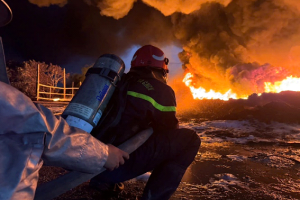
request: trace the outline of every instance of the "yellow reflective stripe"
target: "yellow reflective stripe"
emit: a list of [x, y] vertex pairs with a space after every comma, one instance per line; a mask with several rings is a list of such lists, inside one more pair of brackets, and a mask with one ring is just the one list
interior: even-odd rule
[[139, 93], [131, 91], [127, 91], [127, 94], [134, 97], [138, 98], [143, 99], [149, 102], [157, 109], [164, 112], [174, 111], [174, 112], [176, 111], [176, 107], [174, 106], [164, 106], [158, 103], [152, 98], [146, 95]]

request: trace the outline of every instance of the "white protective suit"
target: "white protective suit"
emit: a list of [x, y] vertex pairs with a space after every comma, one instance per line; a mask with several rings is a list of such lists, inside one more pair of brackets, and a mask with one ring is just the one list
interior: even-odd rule
[[38, 172], [43, 164], [48, 165], [56, 166], [87, 173], [98, 173], [107, 160], [108, 152], [108, 147], [96, 139], [86, 132], [68, 125], [63, 118], [53, 115], [50, 110], [41, 105], [35, 104], [25, 95], [13, 87], [0, 81], [0, 200], [13, 199], [19, 200], [22, 199], [33, 199], [37, 185], [38, 179]]

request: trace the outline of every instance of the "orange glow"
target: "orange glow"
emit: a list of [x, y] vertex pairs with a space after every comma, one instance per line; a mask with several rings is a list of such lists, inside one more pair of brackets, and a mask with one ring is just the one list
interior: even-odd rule
[[[203, 87], [195, 88], [192, 84], [192, 80], [193, 74], [189, 73], [187, 73], [184, 78], [183, 81], [187, 87], [189, 87], [194, 99], [219, 99], [223, 100], [236, 99], [241, 98], [246, 99], [249, 97], [247, 96], [243, 96], [235, 94], [237, 93], [232, 93], [230, 88], [225, 94], [223, 94], [215, 91], [211, 89], [207, 92]], [[273, 82], [275, 83], [268, 82], [264, 82], [265, 87], [264, 88], [264, 92], [267, 93], [279, 93], [283, 91], [300, 91], [300, 78], [290, 76], [285, 79], [281, 81]], [[260, 93], [257, 95], [259, 96], [262, 94]]]
[[237, 99], [237, 95], [236, 94], [231, 92], [231, 89], [230, 89], [224, 94], [223, 94], [219, 92], [215, 92], [215, 91], [211, 89], [211, 90], [207, 92], [204, 88], [201, 87], [197, 88], [191, 85], [192, 81], [191, 78], [194, 76], [190, 73], [187, 73], [184, 78], [183, 81], [187, 87], [189, 87], [192, 93], [194, 99], [214, 99], [229, 100], [230, 98], [235, 99]]
[[270, 82], [265, 82], [265, 92], [270, 93], [270, 92], [274, 93], [278, 93], [282, 91], [300, 91], [300, 78], [295, 77], [291, 76], [290, 76], [285, 79], [281, 81], [274, 82], [274, 84], [273, 84]]

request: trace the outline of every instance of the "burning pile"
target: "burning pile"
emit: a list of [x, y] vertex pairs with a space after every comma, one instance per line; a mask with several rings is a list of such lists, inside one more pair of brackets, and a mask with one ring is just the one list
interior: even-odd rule
[[[187, 33], [177, 35], [184, 44], [184, 51], [179, 55], [184, 64], [183, 68], [187, 71], [184, 81], [186, 85], [190, 88], [194, 98], [202, 99], [202, 98], [227, 100], [230, 98], [246, 98], [253, 93], [276, 92], [287, 90], [299, 91], [300, 87], [296, 84], [299, 83], [299, 64], [300, 36], [298, 38], [300, 21], [300, 13], [296, 6], [293, 7], [285, 1], [281, 0], [269, 1], [265, 0], [261, 1], [255, 0], [246, 1], [238, 0], [232, 0], [226, 7], [216, 3], [203, 4], [200, 9], [188, 15], [179, 14], [177, 26], [189, 30]], [[295, 88], [290, 87], [292, 83], [297, 85]], [[192, 31], [188, 27], [193, 27]]]
[[300, 91], [300, 78], [295, 77], [291, 76], [288, 77], [282, 81], [278, 81], [272, 84], [271, 82], [265, 82], [265, 92], [269, 93], [271, 92], [275, 93], [279, 93], [283, 91]]
[[224, 94], [223, 94], [219, 92], [215, 92], [214, 90], [210, 89], [210, 91], [206, 92], [207, 91], [203, 88], [202, 87], [196, 88], [192, 85], [192, 79], [190, 79], [194, 76], [190, 73], [187, 73], [184, 78], [183, 81], [187, 87], [189, 87], [192, 93], [194, 99], [214, 99], [229, 100], [230, 98], [235, 99], [237, 99], [237, 94], [233, 93], [231, 93], [231, 89], [230, 89]]
[[[193, 76], [191, 73], [187, 73], [184, 78], [183, 81], [187, 87], [189, 87], [194, 99], [219, 99], [223, 100], [236, 99], [245, 99], [249, 97], [247, 96], [242, 96], [235, 93], [232, 93], [230, 88], [226, 93], [223, 94], [219, 92], [215, 92], [215, 91], [211, 89], [207, 92], [203, 87], [195, 88], [192, 84], [192, 80]], [[264, 93], [279, 93], [283, 91], [300, 91], [300, 78], [294, 77], [292, 75], [281, 81], [277, 81], [273, 83], [271, 82], [264, 82]], [[258, 94], [261, 95], [261, 93]]]

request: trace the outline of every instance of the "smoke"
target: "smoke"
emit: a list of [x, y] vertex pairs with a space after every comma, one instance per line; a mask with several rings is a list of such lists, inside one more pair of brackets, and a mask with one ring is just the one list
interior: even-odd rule
[[213, 89], [217, 91], [224, 92], [231, 88], [235, 92], [239, 94], [249, 94], [262, 91], [263, 81], [276, 81], [281, 80], [287, 76], [287, 74], [300, 75], [298, 70], [299, 65], [300, 23], [300, 15], [299, 10], [280, 0], [233, 0], [226, 6], [216, 3], [207, 3], [202, 5], [200, 9], [187, 15], [179, 13], [172, 15], [173, 28], [175, 35], [180, 41], [184, 50], [181, 54], [180, 57], [184, 63], [184, 69], [190, 71], [196, 75], [194, 82], [195, 86], [201, 86], [207, 89]]
[[[187, 14], [199, 9], [203, 3], [212, 2], [217, 2], [226, 6], [231, 0], [141, 0], [146, 4], [160, 11], [166, 16], [168, 16], [176, 12]], [[118, 19], [125, 17], [133, 7], [134, 3], [138, 0], [125, 0], [121, 1], [117, 0], [84, 0], [87, 4], [92, 5], [96, 5], [100, 10], [101, 15], [112, 17]], [[69, 0], [29, 0], [29, 2], [37, 5], [43, 7], [47, 6], [54, 5], [64, 6]]]
[[[136, 2], [134, 6], [126, 16], [118, 20], [111, 17], [100, 15], [98, 6], [105, 6], [104, 1], [90, 1], [84, 0], [69, 1], [66, 5], [62, 7], [50, 5], [54, 1], [35, 1], [39, 6], [48, 5], [50, 7], [39, 7], [35, 4], [32, 4], [25, 1], [11, 0], [9, 4], [13, 11], [14, 15], [14, 19], [10, 25], [0, 30], [0, 34], [4, 41], [4, 47], [6, 52], [7, 60], [13, 59], [17, 59], [21, 61], [32, 59], [39, 61], [63, 66], [73, 62], [75, 60], [86, 59], [93, 63], [101, 54], [108, 53], [119, 55], [125, 54], [133, 46], [149, 44], [160, 46], [165, 46], [174, 44], [175, 38], [172, 32], [172, 26], [171, 17], [167, 17], [157, 10], [141, 2]], [[69, 72], [80, 72], [80, 68], [84, 67], [84, 63], [81, 66], [75, 65], [68, 69]], [[56, 3], [62, 3], [66, 1], [57, 1]]]
[[249, 95], [254, 92], [261, 92], [265, 81], [279, 81], [291, 74], [300, 76], [299, 66], [300, 62], [300, 4], [298, 0], [158, 0], [144, 0], [140, 1], [134, 0], [119, 1], [115, 0], [86, 0], [78, 1], [56, 0], [29, 0], [30, 2], [39, 6], [48, 6], [56, 4], [63, 7], [65, 17], [58, 28], [62, 32], [55, 41], [58, 45], [59, 57], [67, 61], [74, 54], [89, 56], [99, 55], [103, 52], [123, 53], [132, 46], [150, 43], [161, 47], [167, 45], [174, 44], [183, 48], [179, 56], [183, 64], [183, 69], [194, 74], [193, 84], [197, 87], [201, 86], [207, 89], [213, 89], [218, 92], [225, 92], [229, 89], [239, 94]]
[[185, 13], [183, 14], [188, 14], [199, 9], [203, 3], [212, 2], [217, 2], [224, 5], [226, 5], [232, 0], [162, 0], [164, 1], [158, 0], [143, 0], [143, 2], [150, 6], [151, 6], [159, 10], [166, 16], [168, 16], [176, 12]]
[[41, 0], [43, 1], [39, 0], [28, 0], [29, 2], [37, 5], [41, 7], [53, 5], [63, 6], [67, 4], [68, 0]]
[[274, 82], [282, 79], [288, 76], [290, 72], [287, 69], [279, 67], [275, 67], [268, 64], [262, 65], [262, 66], [257, 63], [250, 63], [246, 64], [239, 64], [229, 68], [226, 71], [226, 76], [230, 83], [238, 94], [242, 94], [263, 93], [264, 91], [264, 82]]
[[133, 7], [133, 5], [136, 0], [119, 1], [117, 0], [105, 0], [97, 2], [97, 6], [98, 6], [100, 10], [100, 14], [103, 15], [111, 17], [115, 17], [113, 18], [118, 19], [122, 18], [128, 14], [129, 12]]

